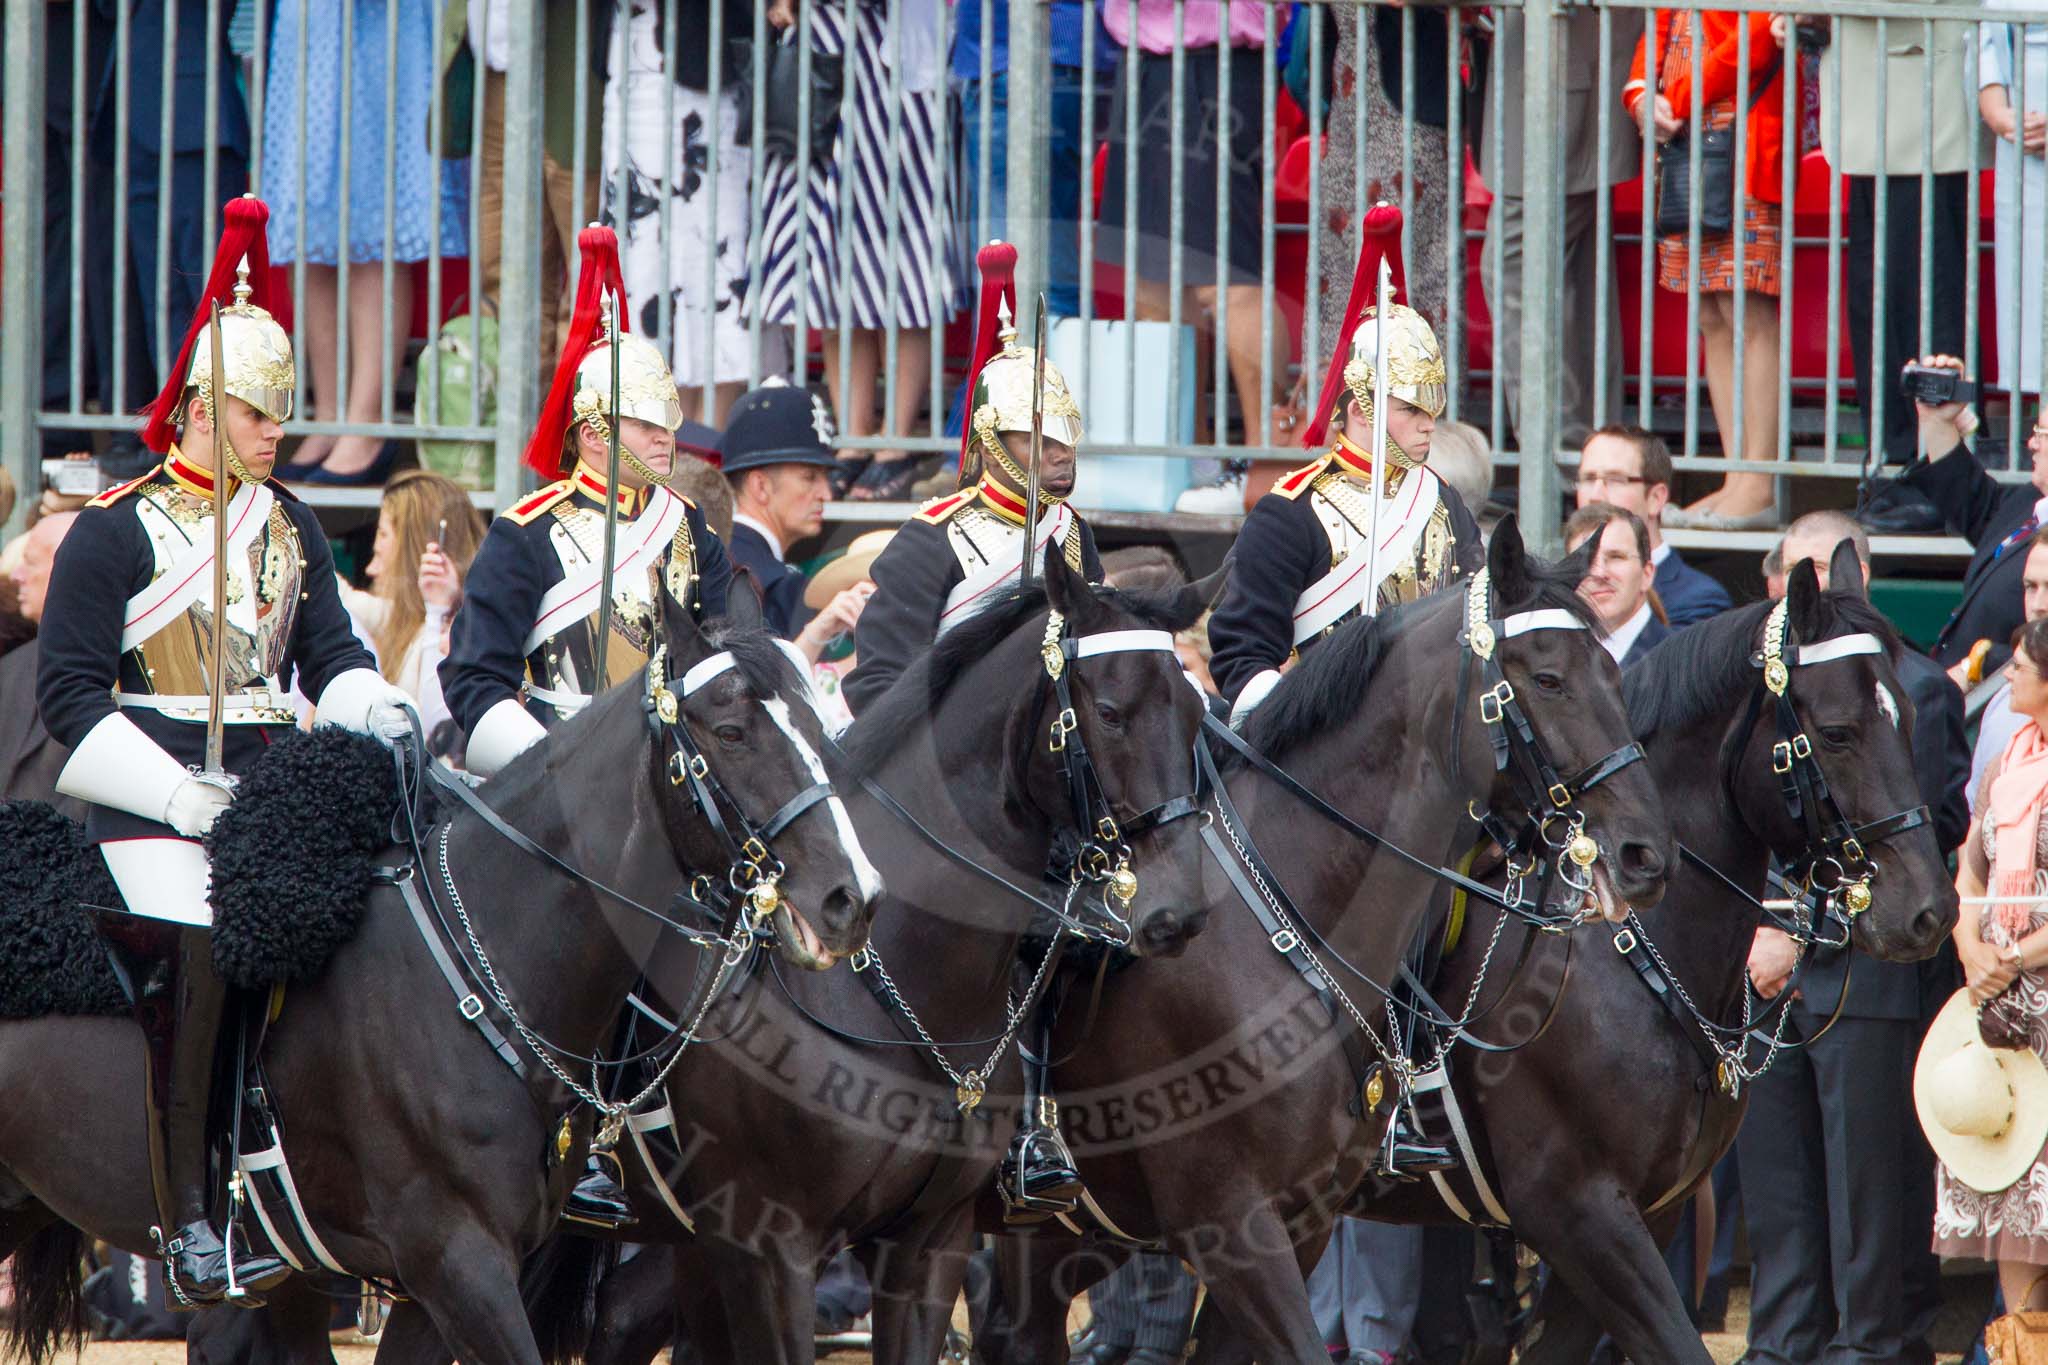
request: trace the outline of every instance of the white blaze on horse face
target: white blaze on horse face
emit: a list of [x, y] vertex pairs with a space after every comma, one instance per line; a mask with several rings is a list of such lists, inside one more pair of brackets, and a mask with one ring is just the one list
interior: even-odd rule
[[[879, 872], [866, 857], [842, 801], [835, 795], [825, 799], [843, 850], [855, 873], [860, 891], [865, 901], [872, 903], [881, 895], [883, 887]], [[762, 701], [762, 706], [796, 751], [814, 783], [830, 783], [821, 758], [795, 726], [789, 703], [779, 696]]]
[[1879, 709], [1887, 718], [1895, 730], [1901, 726], [1901, 712], [1893, 695], [1881, 681], [1875, 684], [1876, 699]]

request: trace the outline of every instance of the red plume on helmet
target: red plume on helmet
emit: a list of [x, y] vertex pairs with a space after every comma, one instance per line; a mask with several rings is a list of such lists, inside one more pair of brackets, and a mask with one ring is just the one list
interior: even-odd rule
[[997, 351], [999, 304], [1007, 298], [1014, 316], [1016, 305], [1014, 277], [1018, 254], [1015, 247], [1007, 242], [992, 241], [977, 252], [976, 262], [982, 281], [976, 319], [975, 339], [970, 366], [967, 372], [967, 398], [963, 421], [961, 462], [964, 467], [973, 436], [973, 396], [981, 369]]
[[1343, 322], [1330, 357], [1328, 372], [1304, 438], [1305, 447], [1318, 450], [1329, 440], [1329, 427], [1339, 395], [1343, 392], [1343, 371], [1349, 359], [1353, 340], [1366, 309], [1375, 303], [1380, 260], [1386, 259], [1390, 268], [1390, 302], [1405, 302], [1405, 284], [1401, 253], [1402, 216], [1398, 208], [1383, 201], [1370, 208], [1361, 222], [1360, 252]]
[[251, 291], [250, 302], [269, 311], [270, 274], [265, 227], [268, 216], [267, 204], [251, 194], [229, 200], [223, 211], [223, 231], [210, 274], [173, 366], [167, 372], [165, 386], [145, 413], [148, 419], [142, 434], [143, 445], [157, 453], [167, 453], [175, 439], [194, 347], [211, 314], [211, 305], [217, 301], [224, 309], [232, 303], [238, 268], [247, 258]]
[[579, 232], [580, 272], [569, 331], [542, 411], [524, 454], [524, 463], [549, 480], [560, 478], [567, 467], [563, 443], [572, 417], [576, 369], [594, 346], [604, 339], [603, 297], [608, 289], [616, 301], [619, 330], [629, 330], [616, 233], [609, 227], [593, 225]]

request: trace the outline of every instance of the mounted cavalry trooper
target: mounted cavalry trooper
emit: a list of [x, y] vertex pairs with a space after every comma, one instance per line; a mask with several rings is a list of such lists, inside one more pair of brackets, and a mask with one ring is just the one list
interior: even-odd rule
[[1331, 432], [1328, 447], [1311, 463], [1284, 476], [1253, 507], [1243, 523], [1226, 592], [1210, 622], [1211, 675], [1237, 721], [1264, 698], [1297, 654], [1362, 610], [1415, 600], [1483, 566], [1484, 549], [1476, 522], [1458, 494], [1427, 467], [1431, 435], [1446, 402], [1448, 378], [1441, 349], [1426, 319], [1398, 302], [1389, 309], [1385, 327], [1386, 459], [1378, 521], [1377, 584], [1372, 576], [1374, 395], [1380, 331], [1371, 302], [1380, 259], [1388, 259], [1398, 291], [1400, 211], [1381, 203], [1365, 215], [1359, 264], [1346, 316], [1306, 442], [1313, 449]]
[[[1006, 312], [999, 331], [998, 310], [1014, 308], [1014, 247], [994, 242], [976, 257], [983, 275], [970, 404], [957, 492], [927, 502], [901, 529], [872, 566], [873, 591], [854, 631], [858, 664], [845, 681], [844, 696], [856, 717], [947, 629], [970, 617], [1021, 574], [1026, 519], [1036, 353], [1017, 344]], [[1091, 530], [1066, 502], [1073, 485], [1082, 414], [1057, 368], [1046, 361], [1041, 401], [1043, 434], [1036, 539], [1038, 556], [1059, 554], [1090, 583], [1100, 583], [1103, 574]]]
[[[495, 519], [471, 568], [440, 677], [451, 712], [468, 736], [466, 767], [487, 778], [588, 703], [592, 694], [637, 673], [646, 663], [660, 631], [663, 594], [703, 620], [724, 614], [731, 571], [724, 547], [693, 502], [668, 487], [683, 412], [668, 363], [651, 343], [623, 331], [625, 308], [614, 230], [593, 225], [579, 235], [582, 264], [570, 332], [524, 460], [537, 472], [557, 479]], [[593, 1152], [587, 1171], [569, 1195], [566, 1218], [614, 1228], [633, 1222], [625, 1193]], [[603, 612], [603, 554], [608, 514], [615, 519], [611, 610]], [[617, 441], [617, 490], [607, 478], [614, 436]]]
[[328, 543], [313, 514], [270, 477], [296, 385], [289, 337], [257, 300], [269, 281], [262, 202], [247, 196], [226, 205], [224, 235], [198, 312], [142, 438], [165, 459], [143, 477], [100, 494], [82, 512], [57, 553], [42, 629], [38, 700], [48, 732], [73, 750], [57, 789], [89, 803], [86, 837], [100, 848], [128, 909], [97, 916], [145, 1035], [147, 1128], [160, 1243], [173, 1296], [185, 1306], [230, 1299], [247, 1307], [290, 1272], [282, 1259], [249, 1253], [235, 1227], [232, 1260], [215, 1208], [210, 1127], [217, 1040], [230, 995], [211, 963], [208, 857], [200, 841], [235, 796], [237, 778], [264, 750], [272, 733], [296, 725], [290, 690], [317, 699], [317, 720], [396, 737], [416, 725], [409, 697], [383, 679], [347, 622]]
[[[647, 662], [664, 592], [702, 620], [724, 614], [731, 571], [724, 547], [693, 502], [668, 487], [682, 413], [673, 376], [657, 348], [643, 339], [605, 326], [604, 297], [609, 287], [618, 324], [628, 316], [617, 282], [616, 236], [610, 228], [590, 227], [580, 234], [582, 265], [574, 316], [547, 401], [525, 453], [526, 464], [553, 481], [494, 520], [468, 575], [464, 601], [453, 622], [450, 654], [439, 667], [444, 696], [468, 738], [466, 767], [488, 777], [586, 704], [592, 693], [634, 674]], [[617, 509], [613, 599], [604, 678], [592, 687], [601, 623], [602, 560], [608, 501]], [[619, 445], [618, 488], [608, 487], [609, 443], [615, 430]], [[611, 374], [615, 347], [619, 367], [618, 410], [613, 411]]]
[[[1449, 376], [1435, 335], [1424, 317], [1402, 304], [1389, 305], [1382, 338], [1374, 292], [1383, 259], [1397, 291], [1400, 286], [1400, 212], [1379, 203], [1363, 219], [1359, 261], [1342, 329], [1305, 443], [1330, 445], [1315, 461], [1282, 477], [1253, 507], [1242, 525], [1225, 596], [1210, 620], [1211, 673], [1237, 724], [1270, 692], [1294, 658], [1351, 617], [1426, 596], [1484, 566], [1485, 550], [1476, 522], [1457, 492], [1426, 466], [1434, 423], [1446, 405]], [[1400, 1178], [1454, 1165], [1449, 1150], [1416, 1134], [1414, 1107], [1403, 1104], [1395, 1112], [1382, 1173]], [[1384, 471], [1376, 508], [1374, 486], [1375, 389], [1386, 394]]]

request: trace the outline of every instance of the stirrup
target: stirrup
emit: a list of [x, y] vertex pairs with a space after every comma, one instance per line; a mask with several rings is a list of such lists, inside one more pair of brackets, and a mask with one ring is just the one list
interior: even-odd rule
[[1005, 1207], [1005, 1222], [1015, 1225], [1035, 1223], [1077, 1211], [1082, 1185], [1072, 1154], [1054, 1125], [1034, 1122], [1021, 1130], [1001, 1163], [997, 1185]]

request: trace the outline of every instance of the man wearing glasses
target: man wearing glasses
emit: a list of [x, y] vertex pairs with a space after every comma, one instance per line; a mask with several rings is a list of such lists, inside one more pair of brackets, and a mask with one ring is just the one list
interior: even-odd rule
[[1592, 433], [1582, 449], [1577, 474], [1577, 507], [1603, 502], [1636, 514], [1647, 527], [1654, 576], [1652, 585], [1674, 630], [1730, 608], [1731, 600], [1725, 589], [1711, 577], [1687, 564], [1661, 536], [1661, 514], [1670, 497], [1672, 466], [1670, 452], [1660, 437], [1642, 427], [1614, 423]]

